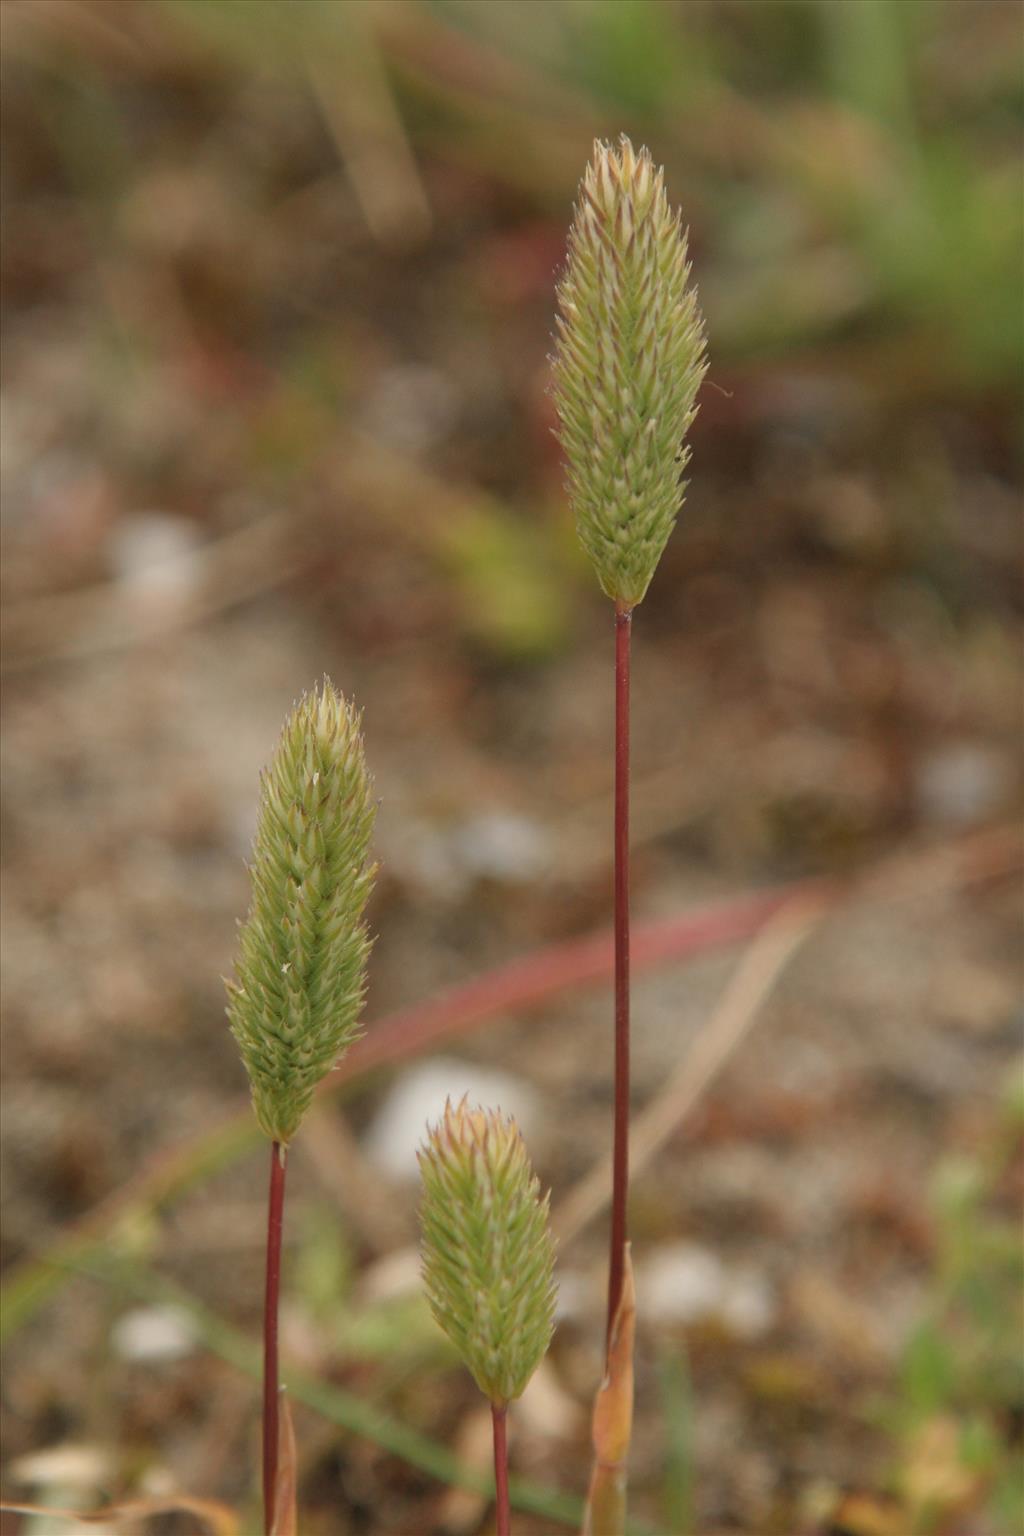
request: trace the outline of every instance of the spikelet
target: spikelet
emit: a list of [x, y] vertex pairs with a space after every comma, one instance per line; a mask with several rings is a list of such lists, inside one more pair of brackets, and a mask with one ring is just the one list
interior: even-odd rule
[[567, 485], [579, 535], [606, 593], [626, 610], [642, 600], [673, 527], [686, 488], [681, 478], [690, 453], [682, 442], [696, 414], [695, 399], [706, 368], [703, 325], [687, 259], [687, 240], [678, 215], [669, 208], [661, 169], [656, 169], [646, 148], [638, 154], [624, 135], [617, 149], [598, 141], [583, 180], [569, 237], [567, 266], [559, 287], [554, 391], [567, 467]]
[[321, 688], [304, 696], [287, 721], [272, 760], [264, 776], [251, 868], [252, 896], [248, 916], [242, 928], [234, 983], [228, 983], [230, 1024], [250, 1079], [254, 1111], [262, 1130], [272, 1139], [287, 1145], [297, 1129], [317, 1084], [358, 1035], [370, 940], [361, 917], [376, 873], [366, 860], [376, 809], [362, 744], [359, 715], [325, 678]]
[[452, 1342], [483, 1393], [499, 1407], [520, 1395], [546, 1352], [552, 1335], [555, 1302], [554, 1247], [548, 1224], [548, 1196], [542, 1197], [515, 1120], [496, 1111], [470, 1108], [465, 1098], [454, 1108], [449, 1100], [440, 1124], [431, 1129], [419, 1154], [423, 1191], [420, 1213], [424, 1286], [433, 1315]]

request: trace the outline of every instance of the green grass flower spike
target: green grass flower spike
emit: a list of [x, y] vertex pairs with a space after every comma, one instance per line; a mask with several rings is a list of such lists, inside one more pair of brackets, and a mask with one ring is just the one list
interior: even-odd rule
[[376, 870], [366, 860], [376, 809], [364, 756], [359, 715], [325, 678], [321, 688], [303, 697], [286, 723], [273, 758], [264, 775], [251, 869], [252, 900], [241, 934], [234, 983], [228, 983], [230, 1024], [250, 1079], [255, 1115], [266, 1136], [286, 1146], [298, 1128], [318, 1083], [358, 1035], [370, 941], [362, 916]]
[[554, 390], [567, 466], [568, 489], [580, 537], [606, 593], [627, 611], [643, 599], [675, 522], [685, 490], [681, 477], [690, 453], [682, 442], [696, 414], [695, 398], [707, 366], [702, 321], [688, 263], [686, 234], [666, 198], [662, 169], [656, 169], [646, 148], [637, 154], [625, 136], [617, 148], [598, 142], [582, 183], [569, 240], [567, 267], [559, 287]]
[[553, 1240], [548, 1225], [548, 1198], [542, 1197], [516, 1122], [497, 1111], [469, 1108], [465, 1098], [455, 1108], [448, 1102], [441, 1123], [431, 1130], [419, 1155], [423, 1188], [421, 1211], [423, 1274], [427, 1297], [435, 1319], [451, 1340], [481, 1390], [498, 1408], [519, 1397], [547, 1350], [552, 1335], [555, 1300]]

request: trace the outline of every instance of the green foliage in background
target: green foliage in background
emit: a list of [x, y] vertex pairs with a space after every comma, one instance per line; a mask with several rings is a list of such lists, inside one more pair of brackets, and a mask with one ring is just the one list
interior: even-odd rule
[[905, 1348], [900, 1371], [900, 1394], [883, 1416], [901, 1452], [894, 1483], [916, 1536], [944, 1529], [951, 1512], [984, 1492], [994, 1531], [1024, 1531], [1024, 1481], [1016, 1429], [1024, 1404], [1024, 1250], [1018, 1210], [1007, 1196], [1007, 1178], [1024, 1136], [1024, 1070], [1018, 1067], [987, 1144], [976, 1156], [947, 1159], [937, 1174], [932, 1198], [938, 1245], [931, 1300]]
[[296, 1300], [328, 1352], [345, 1363], [373, 1365], [378, 1369], [377, 1386], [382, 1393], [420, 1370], [430, 1370], [451, 1362], [455, 1353], [436, 1328], [420, 1287], [372, 1298], [361, 1295], [355, 1284], [355, 1257], [335, 1206], [315, 1203], [304, 1210], [299, 1239], [291, 1265]]
[[[262, 0], [160, 0], [150, 24], [166, 23], [168, 41], [204, 51], [240, 83], [282, 75], [313, 112], [324, 109], [311, 84], [311, 61], [340, 98], [353, 94], [352, 68], [371, 59], [376, 95], [358, 102], [367, 136], [399, 132], [416, 161], [466, 163], [524, 190], [551, 216], [557, 218], [591, 138], [622, 123], [657, 149], [701, 239], [704, 306], [720, 358], [901, 341], [900, 365], [879, 374], [880, 388], [985, 388], [1018, 380], [1024, 346], [1018, 291], [1024, 217], [1019, 193], [1024, 102], [1016, 6], [996, 3], [948, 4], [942, 0], [704, 5], [678, 0], [553, 0], [545, 6], [508, 4], [420, 0], [403, 7]], [[39, 97], [47, 134], [80, 195], [90, 237], [106, 251], [123, 239], [116, 203], [137, 170], [122, 105], [109, 73], [72, 42], [46, 56]], [[343, 161], [359, 146], [338, 144]]]

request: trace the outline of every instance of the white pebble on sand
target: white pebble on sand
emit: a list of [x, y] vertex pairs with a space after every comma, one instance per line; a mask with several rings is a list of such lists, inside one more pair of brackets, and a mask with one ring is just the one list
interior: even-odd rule
[[774, 1320], [776, 1308], [773, 1290], [763, 1277], [749, 1268], [728, 1268], [713, 1252], [698, 1245], [685, 1242], [665, 1246], [652, 1252], [641, 1265], [637, 1281], [639, 1305], [648, 1321], [667, 1323], [695, 1323], [718, 1322], [739, 1338], [756, 1338], [769, 1330]]
[[395, 1081], [370, 1125], [364, 1144], [367, 1157], [381, 1173], [401, 1181], [418, 1179], [417, 1151], [425, 1139], [427, 1124], [435, 1124], [443, 1114], [447, 1098], [456, 1103], [467, 1093], [472, 1104], [501, 1110], [514, 1116], [527, 1142], [537, 1121], [538, 1101], [534, 1089], [522, 1078], [454, 1058], [438, 1057], [410, 1068]]

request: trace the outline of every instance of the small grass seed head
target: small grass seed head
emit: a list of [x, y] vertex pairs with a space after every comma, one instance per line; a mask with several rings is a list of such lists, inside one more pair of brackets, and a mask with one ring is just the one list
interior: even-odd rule
[[325, 677], [321, 687], [303, 697], [286, 722], [273, 757], [261, 780], [261, 794], [251, 867], [252, 902], [240, 935], [234, 982], [228, 982], [230, 1024], [249, 1076], [255, 1115], [267, 1137], [286, 1145], [297, 1130], [318, 1083], [357, 1037], [365, 992], [365, 969], [371, 943], [362, 917], [376, 871], [367, 859], [376, 810], [357, 713]]
[[696, 413], [696, 396], [707, 366], [702, 320], [687, 258], [687, 236], [666, 197], [663, 174], [643, 148], [638, 155], [624, 135], [616, 148], [598, 141], [582, 183], [569, 236], [567, 265], [559, 286], [554, 392], [567, 468], [567, 487], [579, 534], [605, 592], [623, 609], [631, 609], [644, 597], [681, 507], [685, 485], [681, 478], [690, 454], [683, 441]]
[[421, 1220], [423, 1278], [430, 1309], [486, 1397], [499, 1407], [520, 1396], [548, 1348], [552, 1334], [555, 1302], [554, 1245], [548, 1222], [548, 1197], [542, 1197], [516, 1122], [495, 1110], [470, 1108], [465, 1097], [457, 1106], [448, 1101], [441, 1122], [431, 1129], [419, 1154], [422, 1182]]

